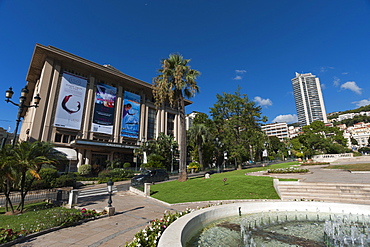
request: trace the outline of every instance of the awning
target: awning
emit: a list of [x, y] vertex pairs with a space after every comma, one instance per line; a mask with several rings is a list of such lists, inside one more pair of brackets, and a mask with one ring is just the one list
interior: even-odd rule
[[60, 147], [56, 147], [53, 149], [55, 149], [60, 152], [65, 154], [67, 159], [70, 160], [77, 160], [77, 154], [76, 150], [70, 148]]

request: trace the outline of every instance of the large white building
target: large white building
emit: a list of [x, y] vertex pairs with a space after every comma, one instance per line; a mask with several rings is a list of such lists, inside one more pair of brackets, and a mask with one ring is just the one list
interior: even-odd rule
[[[159, 108], [155, 107], [151, 84], [129, 76], [109, 65], [101, 65], [67, 52], [51, 46], [36, 45], [27, 76], [27, 85], [29, 92], [26, 102], [27, 106], [37, 93], [42, 99], [38, 108], [29, 108], [21, 114], [24, 119], [19, 137], [20, 141], [31, 141], [38, 140], [53, 143], [59, 151], [64, 152], [69, 160], [68, 167], [63, 167], [59, 170], [75, 171], [81, 164], [89, 164], [103, 169], [106, 161], [118, 160], [123, 163], [128, 162], [134, 165], [134, 149], [138, 148], [141, 142], [155, 139], [160, 133], [173, 136], [178, 141], [181, 129], [178, 111], [166, 105]], [[191, 101], [186, 100], [184, 105], [190, 105]]]
[[267, 124], [263, 126], [261, 126], [262, 130], [264, 131], [267, 136], [276, 136], [281, 141], [282, 141], [289, 138], [288, 127], [287, 123], [283, 122], [281, 123], [275, 123]]
[[292, 79], [292, 83], [295, 100], [297, 113], [299, 122], [301, 126], [309, 125], [314, 121], [318, 120], [322, 121], [326, 123], [327, 119], [325, 107], [319, 79], [316, 76], [309, 73], [302, 74], [296, 73], [296, 77]]

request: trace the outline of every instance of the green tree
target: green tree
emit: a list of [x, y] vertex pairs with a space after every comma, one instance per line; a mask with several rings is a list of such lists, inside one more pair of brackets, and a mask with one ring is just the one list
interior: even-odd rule
[[304, 154], [311, 156], [317, 153], [340, 153], [348, 151], [347, 146], [346, 148], [347, 140], [343, 136], [343, 131], [336, 127], [332, 127], [326, 126], [323, 122], [319, 121], [314, 121], [309, 125], [302, 127], [303, 133], [298, 138], [300, 142], [304, 147]]
[[[21, 201], [17, 208], [17, 210], [23, 211], [24, 205], [24, 200], [28, 192], [31, 188], [34, 179], [40, 179], [39, 172], [43, 164], [54, 164], [61, 160], [65, 160], [65, 156], [58, 151], [54, 149], [52, 144], [45, 142], [36, 141], [32, 143], [30, 142], [23, 142], [16, 144], [15, 148], [12, 153], [12, 158], [16, 165], [17, 172], [20, 179], [20, 183], [19, 185], [21, 196]], [[32, 175], [32, 179], [28, 180], [26, 178], [27, 171]]]
[[195, 95], [199, 90], [196, 80], [200, 74], [197, 70], [191, 69], [189, 65], [190, 59], [184, 59], [180, 54], [170, 54], [168, 58], [161, 60], [162, 68], [157, 71], [161, 74], [153, 79], [153, 93], [156, 103], [157, 108], [164, 105], [167, 102], [178, 111], [180, 121], [179, 138], [180, 153], [179, 172], [179, 181], [186, 181], [187, 179], [186, 163], [187, 157], [185, 111], [185, 103], [184, 101], [185, 97], [189, 98]]
[[174, 157], [177, 155], [178, 151], [178, 145], [173, 136], [167, 135], [163, 133], [159, 133], [159, 135], [156, 140], [151, 140], [147, 142], [142, 143], [139, 148], [135, 149], [135, 155], [141, 156], [142, 158], [144, 151], [145, 151], [148, 157], [152, 154], [160, 155], [162, 158], [161, 162], [163, 163], [167, 170], [169, 170], [172, 166]]
[[351, 137], [350, 140], [352, 145], [358, 145], [358, 142], [355, 138]]
[[201, 169], [205, 168], [204, 167], [203, 152], [204, 148], [203, 150], [205, 144], [212, 139], [211, 134], [209, 130], [205, 125], [206, 124], [194, 124], [189, 128], [188, 132], [189, 140], [193, 145], [197, 147], [199, 161]]
[[240, 86], [234, 94], [224, 93], [221, 95], [217, 95], [217, 101], [211, 109], [211, 115], [215, 123], [218, 137], [224, 145], [223, 150], [228, 152], [228, 158], [234, 161], [238, 165], [238, 169], [241, 169], [242, 162], [248, 160], [252, 160], [256, 157], [257, 151], [263, 147], [264, 135], [261, 129], [261, 122], [266, 121], [265, 117], [261, 117], [261, 107], [257, 106], [255, 102], [249, 100], [247, 94], [240, 94]]
[[10, 194], [12, 190], [12, 185], [16, 179], [18, 177], [17, 176], [14, 164], [11, 153], [12, 149], [10, 145], [4, 145], [0, 151], [0, 187], [3, 192], [6, 199], [5, 210], [7, 211], [11, 209], [12, 213], [14, 213], [14, 209], [10, 198]]

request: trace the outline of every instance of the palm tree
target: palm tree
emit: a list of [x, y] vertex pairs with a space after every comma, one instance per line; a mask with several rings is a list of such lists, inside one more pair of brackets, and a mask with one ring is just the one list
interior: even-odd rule
[[[16, 210], [22, 211], [24, 207], [24, 200], [35, 178], [40, 179], [39, 171], [40, 171], [43, 164], [54, 164], [61, 160], [66, 158], [58, 151], [54, 149], [52, 144], [45, 142], [36, 141], [32, 143], [30, 142], [22, 142], [16, 145], [12, 156], [17, 168], [20, 179], [20, 183], [21, 201]], [[27, 170], [32, 175], [32, 179], [27, 182], [26, 177]]]
[[188, 132], [189, 136], [189, 140], [191, 141], [197, 146], [199, 158], [199, 162], [202, 170], [204, 168], [203, 155], [203, 146], [207, 141], [211, 140], [211, 135], [207, 127], [203, 124], [194, 124], [194, 125], [190, 127]]
[[168, 59], [161, 59], [162, 68], [157, 71], [161, 74], [154, 78], [153, 79], [153, 93], [156, 103], [157, 108], [164, 105], [167, 100], [171, 106], [177, 109], [180, 119], [180, 132], [179, 143], [180, 151], [179, 174], [179, 181], [187, 181], [186, 162], [187, 157], [186, 142], [185, 108], [184, 97], [190, 98], [195, 95], [199, 90], [199, 87], [197, 86], [196, 79], [200, 74], [198, 70], [191, 69], [189, 65], [190, 59], [184, 59], [180, 54], [170, 54]]

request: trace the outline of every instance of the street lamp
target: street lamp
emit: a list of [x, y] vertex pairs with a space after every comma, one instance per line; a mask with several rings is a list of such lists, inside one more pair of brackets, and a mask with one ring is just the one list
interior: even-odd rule
[[107, 188], [109, 195], [108, 203], [108, 207], [112, 207], [112, 195], [114, 182], [110, 179], [109, 179], [107, 183]]
[[22, 114], [25, 108], [28, 108], [33, 107], [37, 108], [40, 102], [41, 98], [38, 93], [34, 98], [34, 105], [25, 105], [25, 102], [29, 91], [26, 85], [21, 91], [21, 95], [19, 99], [21, 103], [16, 103], [11, 100], [12, 97], [14, 93], [11, 86], [6, 92], [6, 100], [4, 100], [8, 103], [11, 103], [16, 106], [18, 106], [18, 112], [16, 122], [16, 127], [14, 133], [13, 142], [12, 144], [13, 148], [16, 142], [17, 134], [20, 122], [21, 122]]

